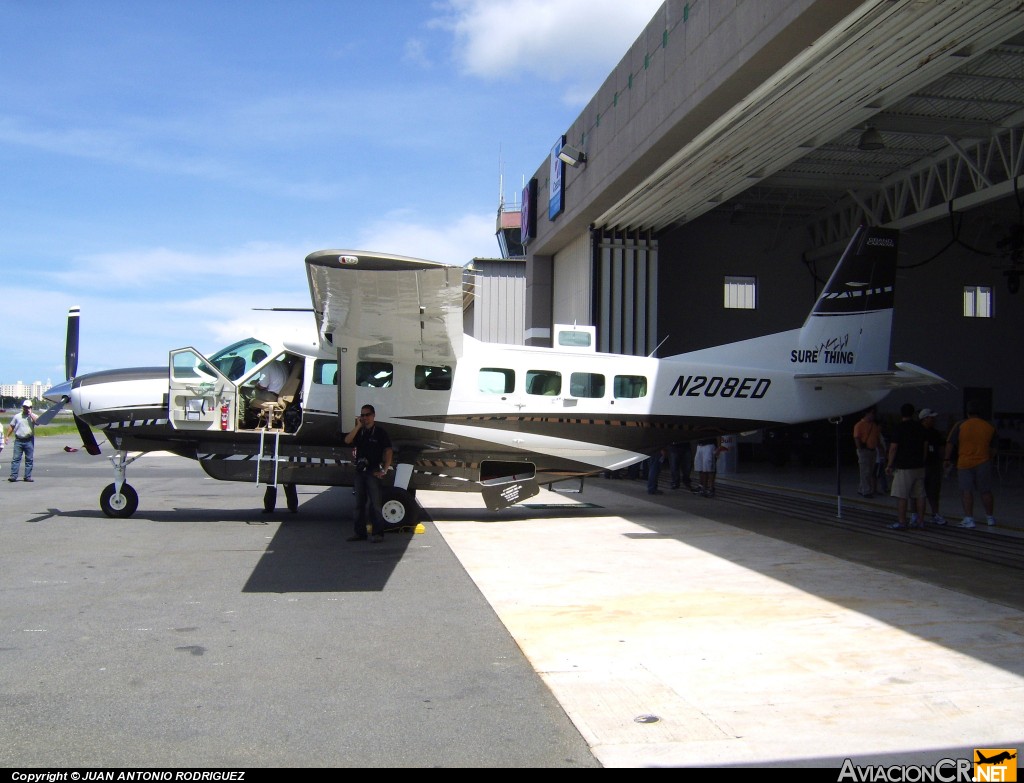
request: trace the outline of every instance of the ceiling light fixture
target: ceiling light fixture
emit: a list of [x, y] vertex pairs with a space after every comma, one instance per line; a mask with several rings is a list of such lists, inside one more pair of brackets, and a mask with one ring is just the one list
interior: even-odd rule
[[882, 136], [878, 130], [873, 127], [868, 127], [860, 137], [858, 144], [858, 149], [865, 151], [872, 151], [884, 149], [886, 145]]

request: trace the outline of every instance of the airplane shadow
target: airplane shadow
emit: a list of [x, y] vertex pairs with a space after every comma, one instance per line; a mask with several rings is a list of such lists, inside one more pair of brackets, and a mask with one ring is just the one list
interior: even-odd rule
[[[301, 492], [299, 512], [292, 514], [284, 507], [284, 494], [280, 494], [278, 508], [271, 514], [263, 514], [260, 507], [243, 509], [207, 508], [181, 506], [158, 510], [140, 509], [127, 522], [148, 522], [172, 525], [204, 523], [210, 524], [239, 523], [268, 526], [272, 523], [280, 523], [265, 551], [242, 588], [242, 592], [375, 592], [383, 589], [414, 538], [414, 532], [408, 528], [387, 532], [381, 544], [345, 541], [353, 532], [352, 516], [353, 500], [350, 488], [333, 487], [307, 498]], [[54, 518], [90, 520], [107, 519], [98, 509], [63, 511], [58, 508], [50, 508], [28, 519], [28, 523], [39, 523]]]
[[523, 504], [496, 511], [491, 511], [480, 508], [440, 508], [435, 506], [422, 512], [422, 516], [425, 521], [468, 521], [487, 524], [497, 524], [505, 522], [573, 518], [591, 518], [605, 516], [609, 513], [608, 509], [594, 504], [581, 504], [563, 505]]
[[[332, 593], [357, 592], [378, 592], [384, 589], [415, 536], [411, 529], [388, 531], [382, 543], [374, 544], [366, 541], [350, 542], [346, 540], [353, 532], [352, 516], [353, 500], [350, 488], [335, 487], [325, 490], [300, 505], [299, 513], [291, 514], [281, 507], [272, 515], [259, 514], [262, 518], [281, 519], [281, 524], [241, 591], [261, 593], [323, 592]], [[283, 503], [283, 492], [278, 502]]]
[[411, 532], [388, 532], [381, 543], [349, 542], [345, 540], [351, 533], [351, 524], [346, 520], [305, 519], [298, 515], [291, 515], [282, 522], [272, 540], [243, 587], [243, 592], [377, 592], [383, 590], [396, 567], [401, 561], [415, 534]]

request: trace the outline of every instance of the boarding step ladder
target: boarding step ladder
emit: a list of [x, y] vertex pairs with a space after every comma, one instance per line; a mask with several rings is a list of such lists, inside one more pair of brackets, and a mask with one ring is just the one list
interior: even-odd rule
[[[278, 484], [279, 451], [281, 431], [260, 428], [259, 450], [256, 475], [256, 486], [268, 485], [276, 488]], [[263, 467], [265, 463], [271, 463], [265, 471]]]

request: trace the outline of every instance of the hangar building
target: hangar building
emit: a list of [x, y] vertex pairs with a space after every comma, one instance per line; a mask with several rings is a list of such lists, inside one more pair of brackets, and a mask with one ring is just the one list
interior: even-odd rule
[[[901, 229], [892, 360], [914, 362], [950, 380], [952, 386], [910, 390], [911, 401], [958, 419], [967, 398], [981, 399], [1020, 448], [1024, 443], [1024, 392], [1021, 381], [1024, 251], [1024, 3], [1019, 0], [867, 0], [667, 0], [573, 124], [552, 138], [552, 149], [523, 192], [522, 231], [526, 254], [525, 343], [549, 346], [552, 323], [596, 324], [600, 351], [666, 356], [799, 326], [859, 223]], [[897, 409], [904, 400], [890, 396], [882, 406]]]

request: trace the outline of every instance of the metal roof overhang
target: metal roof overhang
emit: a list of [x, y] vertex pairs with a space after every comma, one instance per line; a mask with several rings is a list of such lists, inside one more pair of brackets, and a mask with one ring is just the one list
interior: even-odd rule
[[[923, 171], [940, 199], [958, 188], [934, 187], [943, 178], [942, 161], [954, 159], [956, 171], [967, 170], [974, 191], [993, 186], [992, 198], [1007, 194], [1010, 181], [1022, 171], [1021, 127], [1024, 112], [1024, 0], [941, 2], [874, 0], [863, 5], [686, 144], [640, 185], [593, 221], [598, 227], [660, 231], [689, 222], [742, 193], [749, 200], [785, 204], [808, 224], [837, 210], [844, 199], [871, 222], [911, 224], [910, 214], [894, 215], [892, 208], [872, 210], [873, 193], [886, 200], [885, 188]], [[886, 133], [886, 150], [861, 152], [856, 145], [862, 131], [870, 125]], [[917, 207], [918, 221], [940, 218], [943, 214], [919, 195], [903, 201]], [[1002, 165], [1003, 180], [979, 172], [983, 155]], [[824, 230], [815, 241], [821, 247], [831, 240]]]

